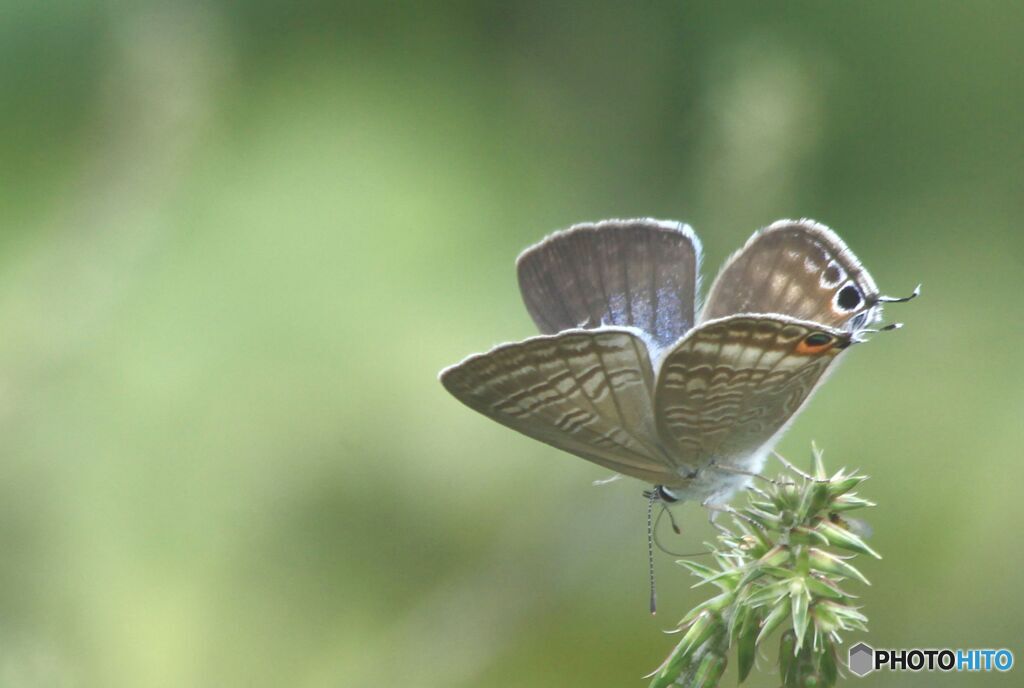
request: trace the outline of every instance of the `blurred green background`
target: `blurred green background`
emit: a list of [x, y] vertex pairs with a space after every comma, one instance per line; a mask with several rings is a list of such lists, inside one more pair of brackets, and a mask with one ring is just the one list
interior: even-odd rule
[[[862, 564], [875, 586], [861, 591], [875, 647], [1009, 647], [1022, 662], [1024, 376], [1021, 363], [1024, 179], [1024, 4], [1007, 2], [478, 2], [414, 3], [253, 2], [3, 2], [0, 34], [0, 687], [361, 686], [641, 686], [673, 642], [660, 632], [704, 595], [666, 555], [659, 556], [661, 614], [646, 614], [645, 512], [636, 481], [592, 487], [607, 472], [491, 423], [445, 395], [435, 373], [466, 355], [534, 333], [515, 285], [513, 260], [520, 250], [557, 227], [608, 217], [651, 216], [689, 221], [705, 241], [705, 279], [754, 229], [782, 217], [814, 217], [838, 230], [890, 294], [925, 284], [921, 300], [887, 311], [909, 326], [854, 353], [779, 446], [803, 464], [816, 438], [832, 466], [861, 467], [874, 477], [862, 492], [881, 505], [869, 515], [884, 561]], [[857, 685], [1020, 685], [1021, 668], [1008, 675], [877, 675]], [[686, 507], [680, 549], [697, 548], [712, 532], [698, 507]], [[749, 686], [776, 686], [767, 658]]]

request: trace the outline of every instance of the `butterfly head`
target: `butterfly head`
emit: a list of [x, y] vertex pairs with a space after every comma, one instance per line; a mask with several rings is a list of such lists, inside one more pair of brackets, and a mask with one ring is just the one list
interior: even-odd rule
[[666, 504], [674, 504], [681, 501], [682, 497], [674, 493], [668, 488], [663, 485], [657, 485], [647, 494], [652, 494], [653, 497]]

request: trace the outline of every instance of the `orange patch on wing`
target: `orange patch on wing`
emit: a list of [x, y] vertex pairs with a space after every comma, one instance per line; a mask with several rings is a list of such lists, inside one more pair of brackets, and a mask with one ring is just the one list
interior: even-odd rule
[[829, 341], [819, 345], [808, 344], [805, 339], [800, 341], [794, 351], [795, 354], [800, 355], [815, 355], [823, 353], [833, 348], [836, 342], [834, 339], [830, 339]]

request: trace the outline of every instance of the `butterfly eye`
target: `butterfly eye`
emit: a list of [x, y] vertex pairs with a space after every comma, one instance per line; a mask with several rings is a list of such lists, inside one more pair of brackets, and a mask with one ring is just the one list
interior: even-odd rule
[[807, 336], [804, 340], [804, 344], [809, 348], [818, 348], [826, 345], [832, 342], [832, 337], [827, 334], [818, 332]]
[[862, 296], [860, 290], [854, 284], [848, 284], [839, 291], [836, 298], [836, 303], [841, 310], [846, 311], [851, 311], [857, 308], [862, 303]]

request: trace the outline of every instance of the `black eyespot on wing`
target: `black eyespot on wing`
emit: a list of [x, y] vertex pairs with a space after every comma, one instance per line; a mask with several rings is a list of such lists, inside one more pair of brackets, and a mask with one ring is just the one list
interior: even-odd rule
[[832, 341], [832, 337], [827, 334], [818, 332], [808, 335], [804, 340], [805, 344], [810, 347], [819, 347], [827, 344]]
[[848, 284], [839, 291], [837, 298], [837, 304], [842, 310], [849, 311], [856, 309], [862, 302], [862, 296], [860, 291], [854, 284]]
[[823, 274], [823, 279], [827, 286], [833, 287], [839, 283], [845, 275], [837, 263], [832, 262], [825, 270]]

